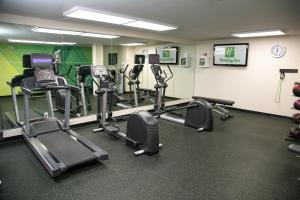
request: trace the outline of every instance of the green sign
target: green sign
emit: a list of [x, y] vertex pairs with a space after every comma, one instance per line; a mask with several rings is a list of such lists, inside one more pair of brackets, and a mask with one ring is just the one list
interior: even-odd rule
[[225, 45], [221, 44], [219, 45], [215, 45], [214, 48], [214, 65], [227, 65], [246, 66], [247, 64], [247, 58], [248, 44], [231, 44]]
[[170, 51], [168, 50], [163, 50], [163, 58], [169, 58], [170, 56]]
[[234, 58], [235, 54], [235, 48], [233, 47], [226, 47], [225, 50], [225, 58]]

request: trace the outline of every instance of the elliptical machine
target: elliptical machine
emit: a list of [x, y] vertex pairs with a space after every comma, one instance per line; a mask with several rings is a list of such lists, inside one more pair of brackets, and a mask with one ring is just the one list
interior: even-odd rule
[[[80, 89], [76, 88], [71, 90], [72, 94], [71, 99], [72, 99], [74, 103], [72, 104], [71, 102], [71, 114], [78, 116], [82, 115], [87, 116], [87, 112], [92, 110], [91, 106], [89, 87], [86, 83], [86, 79], [91, 75], [90, 72], [90, 65], [71, 65], [65, 75], [71, 79], [70, 74], [73, 68], [77, 69], [76, 70], [74, 83], [75, 82], [76, 82], [76, 86]], [[66, 91], [64, 90], [58, 90], [56, 93], [55, 98], [56, 111], [64, 112], [64, 104], [66, 96]], [[68, 83], [63, 83], [66, 84]]]
[[[127, 129], [126, 134], [121, 132], [119, 127], [116, 125], [112, 125], [107, 123], [106, 119], [111, 120], [113, 119], [111, 110], [112, 106], [112, 102], [108, 102], [108, 95], [114, 92], [114, 89], [109, 87], [109, 82], [107, 79], [108, 74], [107, 69], [103, 66], [91, 66], [91, 71], [94, 78], [100, 79], [100, 84], [97, 83], [97, 81], [93, 79], [98, 88], [95, 92], [97, 95], [97, 119], [100, 123], [98, 128], [92, 131], [95, 132], [103, 131], [112, 136], [118, 139], [125, 141], [127, 145], [128, 145], [138, 150], [134, 152], [134, 155], [140, 155], [145, 153], [151, 155], [155, 154], [159, 152], [159, 148], [163, 145], [159, 143], [159, 137], [158, 122], [153, 115], [146, 111], [142, 111], [136, 112], [130, 115], [127, 124]], [[110, 107], [107, 109], [107, 105]]]
[[125, 68], [124, 68], [120, 70], [116, 67], [116, 71], [118, 74], [118, 80], [122, 80], [122, 76], [128, 79], [129, 91], [130, 96], [129, 99], [127, 99], [123, 98], [118, 95], [114, 95], [116, 100], [114, 105], [119, 106], [117, 107], [125, 108], [138, 107], [139, 103], [144, 99], [140, 96], [139, 84], [140, 86], [139, 76], [143, 69], [145, 61], [145, 55], [142, 55], [136, 54], [134, 58], [134, 62], [135, 64], [131, 70], [129, 72], [127, 77], [126, 73], [128, 66], [127, 64]]
[[[195, 128], [199, 131], [211, 131], [213, 128], [213, 109], [210, 103], [200, 98], [196, 100], [192, 101], [186, 106], [182, 106], [174, 109], [174, 108], [169, 109], [165, 107], [165, 100], [166, 88], [168, 87], [167, 83], [173, 76], [173, 72], [167, 64], [167, 67], [171, 75], [169, 78], [165, 70], [160, 69], [162, 68], [159, 65], [159, 54], [149, 54], [149, 64], [151, 65], [151, 69], [154, 75], [156, 81], [156, 85], [154, 87], [156, 91], [156, 95], [154, 108], [155, 108], [157, 116], [163, 119], [188, 126], [194, 128]], [[186, 109], [186, 114], [182, 117], [172, 115], [169, 113], [179, 110]]]

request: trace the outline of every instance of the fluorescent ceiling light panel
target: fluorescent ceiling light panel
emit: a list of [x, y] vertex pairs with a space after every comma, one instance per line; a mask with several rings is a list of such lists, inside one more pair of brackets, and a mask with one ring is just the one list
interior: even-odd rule
[[72, 31], [64, 30], [54, 29], [44, 28], [36, 27], [30, 30], [33, 30], [31, 31], [45, 33], [58, 34], [73, 35], [78, 35], [82, 32]]
[[77, 43], [69, 42], [57, 42], [45, 41], [29, 40], [12, 39], [11, 39], [8, 39], [8, 42], [20, 43], [24, 43], [39, 44], [44, 44], [59, 45], [73, 45]]
[[41, 44], [44, 42], [42, 41], [25, 40], [13, 39], [12, 39], [8, 39], [8, 42], [21, 43], [28, 43], [37, 44]]
[[155, 23], [143, 21], [134, 21], [136, 22], [132, 22], [124, 24], [123, 25], [132, 27], [145, 29], [157, 31], [162, 31], [173, 30], [177, 28], [175, 27], [169, 26]]
[[279, 29], [275, 29], [275, 30], [257, 31], [253, 32], [246, 32], [236, 33], [232, 33], [232, 36], [243, 38], [250, 37], [263, 37], [270, 36], [285, 35], [285, 33]]
[[130, 18], [114, 15], [116, 14], [111, 14], [107, 12], [89, 9], [85, 8], [75, 7], [70, 10], [63, 13], [64, 16], [74, 18], [89, 20], [101, 22], [117, 24], [123, 24], [135, 21], [135, 20]]
[[81, 33], [80, 36], [90, 37], [103, 38], [111, 39], [121, 37], [119, 36], [112, 35], [108, 35], [93, 33]]
[[73, 35], [83, 36], [87, 37], [91, 37], [104, 38], [111, 39], [120, 37], [121, 36], [109, 35], [95, 33], [91, 33], [75, 31], [62, 30], [58, 29], [54, 29], [44, 28], [36, 27], [30, 30], [33, 30], [31, 31], [45, 33], [56, 34]]
[[44, 41], [44, 44], [58, 45], [74, 45], [77, 43], [69, 42], [48, 42]]
[[147, 45], [144, 43], [127, 43], [125, 44], [121, 44], [119, 45], [126, 46], [138, 46]]
[[128, 26], [132, 27], [145, 29], [157, 31], [164, 31], [177, 29], [177, 27], [150, 22], [145, 21], [136, 19], [133, 17], [122, 16], [117, 14], [111, 13], [104, 11], [89, 9], [87, 8], [75, 7], [63, 13], [64, 16], [68, 17], [81, 19], [95, 21], [109, 23]]

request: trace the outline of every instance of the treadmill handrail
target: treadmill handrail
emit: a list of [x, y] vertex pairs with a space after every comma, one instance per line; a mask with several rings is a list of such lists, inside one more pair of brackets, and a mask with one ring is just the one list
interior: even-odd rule
[[71, 90], [72, 88], [78, 90], [80, 90], [80, 88], [75, 86], [67, 85], [63, 85], [65, 86], [47, 86], [39, 88], [35, 88], [31, 89], [23, 87], [22, 86], [22, 90], [30, 94], [33, 94], [38, 92], [42, 92], [46, 90]]

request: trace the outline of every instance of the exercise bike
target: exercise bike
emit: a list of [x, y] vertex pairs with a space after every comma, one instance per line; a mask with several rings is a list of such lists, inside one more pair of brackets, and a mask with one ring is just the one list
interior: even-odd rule
[[[159, 54], [149, 54], [149, 63], [151, 66], [151, 70], [153, 73], [156, 81], [156, 85], [154, 86], [156, 93], [156, 95], [154, 107], [156, 116], [162, 119], [170, 121], [194, 128], [198, 131], [211, 131], [213, 128], [213, 109], [210, 103], [200, 98], [189, 102], [187, 106], [183, 106], [175, 108], [165, 108], [165, 100], [166, 90], [168, 86], [167, 82], [173, 77], [173, 73], [170, 67], [167, 65], [168, 70], [171, 75], [169, 78], [167, 74], [159, 65], [160, 61], [159, 60]], [[185, 115], [181, 116], [175, 115], [175, 113], [171, 114], [172, 112], [177, 111], [183, 109], [187, 109]]]
[[[92, 66], [91, 71], [94, 78], [100, 79], [100, 84], [95, 80], [93, 79], [98, 88], [95, 92], [97, 95], [97, 121], [100, 123], [98, 128], [93, 130], [95, 132], [103, 131], [112, 136], [118, 139], [125, 141], [127, 145], [137, 149], [134, 153], [134, 155], [148, 154], [151, 155], [155, 154], [159, 152], [159, 148], [163, 146], [159, 142], [159, 137], [158, 122], [153, 115], [146, 111], [142, 111], [136, 112], [130, 115], [128, 119], [127, 125], [127, 129], [126, 133], [121, 132], [119, 127], [114, 124], [110, 124], [105, 120], [112, 120], [112, 114], [111, 110], [112, 106], [112, 101], [108, 102], [108, 95], [114, 92], [113, 88], [109, 87], [109, 82], [107, 79], [108, 74], [107, 69], [103, 66]], [[109, 107], [107, 110], [107, 105]]]

